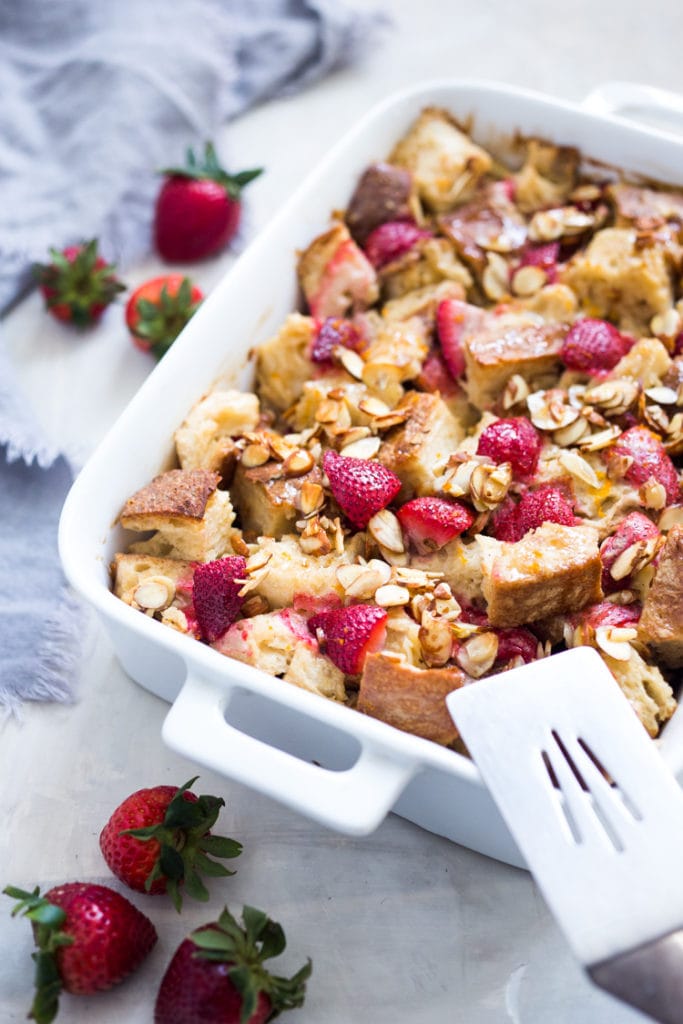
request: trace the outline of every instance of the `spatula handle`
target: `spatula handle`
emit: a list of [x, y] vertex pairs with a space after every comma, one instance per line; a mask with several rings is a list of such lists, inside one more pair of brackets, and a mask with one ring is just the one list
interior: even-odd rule
[[669, 933], [659, 939], [587, 968], [588, 974], [597, 985], [623, 1001], [642, 1011], [654, 1020], [666, 1024], [683, 1024], [683, 929]]

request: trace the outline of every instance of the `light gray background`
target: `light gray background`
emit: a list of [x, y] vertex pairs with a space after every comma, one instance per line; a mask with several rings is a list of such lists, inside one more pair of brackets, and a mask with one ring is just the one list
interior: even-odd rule
[[[430, 835], [393, 816], [368, 840], [352, 840], [329, 832], [228, 781], [202, 771], [201, 789], [223, 795], [228, 805], [221, 817], [222, 831], [240, 838], [246, 847], [235, 878], [214, 883], [211, 909], [189, 904], [179, 919], [163, 899], [136, 899], [156, 922], [161, 940], [141, 971], [119, 989], [91, 999], [64, 996], [59, 1020], [67, 1024], [140, 1024], [151, 1021], [155, 989], [172, 951], [188, 931], [209, 919], [227, 900], [234, 909], [246, 901], [267, 910], [284, 924], [290, 942], [279, 971], [295, 970], [307, 954], [314, 958], [314, 971], [305, 1008], [288, 1018], [306, 1024], [624, 1024], [644, 1019], [588, 986], [529, 877]], [[577, 101], [605, 79], [629, 79], [683, 91], [680, 44], [683, 16], [679, 3], [596, 0], [452, 3], [436, 0], [388, 0], [395, 27], [362, 67], [341, 73], [299, 97], [270, 104], [227, 128], [219, 141], [234, 167], [265, 165], [269, 171], [250, 188], [249, 235], [265, 223], [321, 155], [373, 103], [395, 89], [426, 78], [449, 76], [486, 78], [523, 85]], [[23, 725], [10, 721], [0, 733], [0, 785], [3, 828], [0, 838], [0, 880], [26, 886], [78, 879], [114, 884], [100, 856], [97, 837], [109, 813], [131, 790], [159, 783], [183, 783], [195, 768], [161, 746], [160, 729], [167, 706], [132, 683], [113, 659], [107, 639], [95, 623], [83, 635], [85, 669], [76, 706], [28, 708]], [[149, 360], [129, 345], [119, 307], [109, 311], [98, 331], [80, 339], [47, 319], [34, 295], [10, 316], [4, 328], [29, 397], [46, 427], [73, 452], [89, 452], [150, 370]], [[29, 926], [10, 919], [7, 899], [0, 918], [0, 1023], [24, 1020], [30, 998]], [[207, 290], [233, 261], [231, 254], [192, 271]], [[124, 275], [131, 286], [162, 269], [152, 260]]]

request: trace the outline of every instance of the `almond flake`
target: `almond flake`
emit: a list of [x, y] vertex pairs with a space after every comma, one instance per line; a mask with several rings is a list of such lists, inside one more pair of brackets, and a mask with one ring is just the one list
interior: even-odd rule
[[155, 611], [159, 611], [168, 607], [174, 599], [176, 590], [175, 585], [171, 579], [162, 575], [148, 577], [139, 584], [133, 594], [133, 600], [141, 609]]
[[504, 462], [495, 466], [485, 465], [477, 465], [472, 472], [470, 480], [470, 492], [473, 503], [478, 511], [491, 510], [502, 502], [507, 495], [512, 479], [512, 467], [510, 463]]
[[465, 673], [474, 678], [478, 678], [484, 675], [493, 665], [496, 659], [498, 651], [498, 636], [492, 632], [487, 632], [470, 637], [457, 652], [456, 660]]
[[271, 553], [264, 550], [259, 550], [248, 559], [246, 565], [246, 571], [248, 575], [250, 575], [266, 566], [272, 557]]
[[487, 254], [487, 263], [482, 275], [482, 286], [487, 298], [494, 302], [498, 302], [510, 293], [509, 280], [509, 269], [507, 261], [500, 255], [494, 252]]
[[529, 297], [537, 293], [545, 284], [547, 280], [547, 276], [544, 270], [538, 266], [528, 265], [520, 268], [515, 272], [512, 281], [512, 289], [516, 296], [523, 297]]
[[391, 411], [388, 405], [379, 399], [371, 396], [362, 399], [359, 403], [358, 407], [360, 411], [371, 417], [381, 417], [390, 413]]
[[529, 394], [529, 387], [525, 379], [520, 374], [514, 374], [508, 381], [504, 389], [502, 401], [503, 409], [507, 411], [517, 404], [525, 401]]
[[365, 366], [365, 362], [357, 352], [351, 349], [341, 346], [336, 346], [334, 350], [334, 355], [351, 376], [358, 380], [362, 379]]
[[383, 509], [372, 517], [368, 523], [367, 530], [376, 542], [385, 549], [394, 553], [401, 554], [405, 551], [402, 531], [399, 521], [395, 515], [387, 509]]
[[323, 488], [318, 484], [306, 479], [303, 483], [300, 492], [300, 504], [302, 513], [306, 516], [310, 515], [319, 509], [323, 505], [325, 496]]
[[396, 607], [408, 604], [410, 600], [410, 593], [406, 588], [393, 584], [387, 584], [378, 588], [375, 593], [374, 598], [376, 604], [381, 607]]
[[602, 485], [593, 467], [577, 453], [568, 451], [562, 451], [557, 460], [560, 464], [570, 475], [586, 484], [590, 488], [597, 489]]
[[665, 508], [667, 503], [667, 495], [665, 487], [652, 476], [639, 488], [639, 497], [645, 507], [656, 510]]
[[667, 532], [675, 525], [683, 525], [683, 506], [679, 505], [673, 505], [664, 509], [658, 520], [658, 527], [660, 531]]
[[283, 437], [274, 434], [268, 436], [268, 444], [272, 453], [278, 461], [284, 462], [294, 451], [291, 445], [287, 444]]
[[429, 667], [439, 667], [445, 665], [451, 657], [453, 644], [453, 634], [449, 622], [428, 613], [423, 616], [418, 635], [423, 659]]
[[589, 405], [594, 406], [618, 416], [628, 410], [637, 399], [639, 394], [639, 388], [637, 384], [627, 379], [620, 378], [615, 380], [602, 383], [589, 388], [584, 393], [584, 402]]
[[659, 537], [654, 536], [645, 540], [637, 541], [620, 553], [610, 568], [610, 575], [616, 581], [622, 580], [634, 573], [638, 572], [652, 561], [659, 547]]
[[581, 415], [579, 410], [565, 403], [566, 394], [558, 389], [546, 391], [538, 391], [529, 395], [526, 401], [532, 423], [540, 430], [553, 431], [569, 426]]
[[317, 408], [315, 415], [316, 422], [324, 424], [334, 423], [338, 420], [341, 412], [341, 406], [339, 402], [331, 399], [324, 399]]
[[667, 338], [673, 338], [681, 331], [681, 317], [676, 309], [670, 308], [663, 313], [655, 315], [650, 322], [650, 329], [655, 336]]
[[341, 450], [340, 454], [345, 456], [363, 459], [371, 459], [377, 454], [381, 446], [381, 442], [380, 438], [371, 436], [362, 438], [345, 445]]
[[586, 419], [581, 416], [566, 427], [553, 432], [552, 437], [553, 442], [560, 447], [569, 447], [574, 445], [582, 438], [590, 434], [590, 427]]
[[270, 461], [271, 455], [269, 450], [263, 444], [257, 443], [247, 444], [241, 455], [241, 463], [247, 468], [255, 468], [263, 465]]
[[283, 470], [286, 477], [294, 477], [302, 475], [309, 472], [313, 467], [315, 463], [313, 457], [310, 452], [302, 449], [297, 449], [287, 456], [283, 464]]
[[629, 661], [633, 650], [629, 641], [636, 639], [637, 633], [636, 629], [603, 626], [599, 626], [595, 631], [595, 640], [598, 647], [613, 660], [625, 662]]
[[654, 402], [661, 405], [671, 405], [676, 404], [678, 396], [677, 391], [672, 388], [663, 385], [646, 389], [644, 394]]
[[580, 439], [576, 444], [580, 449], [586, 451], [595, 451], [600, 450], [611, 445], [621, 433], [620, 428], [615, 425], [611, 425], [603, 430]]

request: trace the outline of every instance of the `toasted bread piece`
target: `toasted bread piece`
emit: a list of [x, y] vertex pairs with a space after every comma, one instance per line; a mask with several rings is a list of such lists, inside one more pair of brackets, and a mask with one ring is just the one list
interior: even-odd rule
[[672, 192], [641, 187], [621, 181], [608, 185], [607, 192], [615, 205], [617, 226], [633, 226], [648, 229], [658, 226], [668, 221], [673, 221], [683, 225], [683, 195], [679, 192]]
[[653, 245], [640, 247], [636, 230], [628, 228], [606, 228], [597, 232], [586, 249], [572, 258], [562, 276], [563, 283], [569, 285], [576, 294], [583, 310], [590, 316], [613, 320], [621, 329], [639, 334], [644, 333], [652, 317], [669, 309], [673, 303], [673, 291], [666, 254], [662, 247]]
[[579, 163], [579, 152], [575, 147], [559, 146], [537, 139], [528, 140], [526, 157], [522, 169], [514, 176], [515, 184], [515, 204], [527, 215], [540, 210], [564, 205], [575, 185]]
[[354, 241], [343, 223], [337, 222], [328, 231], [317, 237], [299, 257], [298, 272], [300, 284], [311, 313], [315, 318], [342, 317], [351, 311], [364, 310], [376, 302], [379, 296], [377, 277], [374, 269], [363, 252]]
[[412, 172], [419, 197], [431, 209], [437, 212], [445, 211], [470, 197], [482, 176], [490, 170], [492, 163], [490, 155], [474, 143], [457, 125], [453, 118], [444, 110], [436, 108], [428, 108], [423, 110], [406, 135], [399, 141], [389, 158], [390, 163], [406, 168]]
[[464, 673], [458, 668], [419, 669], [381, 653], [369, 655], [366, 659], [360, 683], [357, 710], [383, 721], [399, 729], [444, 745], [450, 745], [456, 741], [458, 734], [445, 702], [446, 696], [463, 685], [465, 678]]
[[216, 641], [211, 646], [222, 654], [260, 669], [274, 676], [283, 675], [289, 667], [299, 646], [306, 646], [312, 651], [317, 651], [317, 642], [309, 632], [305, 618], [289, 608], [277, 611], [272, 611], [237, 621]]
[[417, 316], [403, 321], [383, 321], [375, 337], [363, 354], [366, 364], [363, 374], [363, 381], [372, 388], [384, 368], [391, 368], [398, 371], [396, 377], [400, 383], [412, 380], [418, 376], [429, 349], [429, 345], [423, 323]]
[[408, 393], [397, 407], [397, 411], [407, 412], [407, 421], [388, 432], [378, 454], [379, 461], [398, 475], [403, 485], [400, 494], [401, 502], [416, 495], [432, 494], [437, 489], [437, 479], [442, 473], [448, 459], [463, 438], [463, 429], [453, 416], [444, 401], [437, 395], [414, 391]]
[[671, 529], [660, 553], [653, 580], [646, 596], [639, 625], [639, 636], [642, 642], [648, 644], [657, 656], [667, 665], [677, 668], [683, 666], [683, 526], [675, 525]]
[[295, 649], [292, 659], [283, 678], [287, 682], [324, 697], [341, 702], [346, 701], [346, 692], [344, 684], [344, 673], [317, 649], [317, 642], [313, 647], [306, 643], [300, 643]]
[[638, 651], [633, 648], [628, 661], [622, 661], [612, 658], [601, 651], [601, 655], [650, 736], [657, 737], [662, 724], [670, 718], [677, 706], [672, 690], [657, 667], [645, 661]]
[[513, 252], [522, 248], [527, 236], [527, 226], [524, 218], [510, 199], [505, 182], [494, 182], [480, 189], [470, 201], [453, 212], [439, 218], [439, 225], [448, 238], [452, 240], [460, 257], [479, 278], [487, 266], [487, 251], [500, 252]]
[[453, 245], [447, 238], [427, 238], [418, 243], [402, 256], [378, 270], [382, 300], [395, 300], [419, 289], [446, 281], [458, 283], [465, 290], [473, 285], [472, 277], [466, 266], [459, 260]]
[[[135, 592], [140, 585], [151, 580], [168, 581], [169, 598], [164, 607], [174, 604], [178, 607], [185, 607], [189, 602], [189, 592], [194, 572], [193, 564], [189, 561], [132, 554], [117, 553], [112, 564], [113, 592], [127, 604], [136, 605]], [[178, 582], [182, 584], [179, 593], [176, 589]], [[146, 605], [137, 605], [145, 609]]]
[[455, 280], [444, 280], [436, 284], [432, 284], [410, 291], [398, 298], [393, 298], [386, 302], [382, 308], [382, 316], [389, 321], [406, 321], [414, 317], [420, 318], [427, 332], [433, 332], [436, 322], [437, 309], [441, 301], [445, 299], [465, 299], [465, 289], [463, 284]]
[[281, 462], [272, 461], [258, 467], [245, 468], [242, 464], [238, 465], [230, 490], [231, 498], [240, 515], [243, 530], [279, 539], [284, 534], [293, 532], [295, 521], [302, 516], [301, 495], [304, 484], [321, 484], [323, 474], [316, 465], [308, 472], [299, 476], [284, 477]]
[[289, 407], [300, 395], [305, 382], [315, 375], [315, 365], [309, 356], [316, 329], [315, 320], [297, 313], [289, 315], [276, 335], [256, 348], [256, 374], [255, 389], [265, 404], [279, 412]]
[[226, 462], [231, 463], [236, 457], [237, 449], [233, 439], [256, 429], [259, 421], [260, 409], [256, 394], [227, 390], [212, 392], [196, 404], [175, 434], [176, 451], [181, 468], [185, 470], [204, 468], [226, 475]]
[[440, 572], [457, 600], [464, 604], [481, 606], [483, 602], [482, 586], [483, 582], [482, 549], [476, 541], [466, 541], [458, 537], [436, 551], [422, 555], [410, 553], [410, 567], [427, 572]]
[[337, 569], [342, 565], [355, 560], [356, 548], [361, 546], [361, 541], [352, 541], [342, 556], [332, 552], [326, 555], [308, 555], [302, 550], [297, 536], [287, 534], [278, 540], [265, 536], [258, 539], [258, 550], [269, 556], [267, 570], [254, 591], [264, 597], [272, 608], [280, 608], [290, 606], [295, 603], [295, 598], [303, 594], [309, 598], [330, 599], [334, 604], [344, 597], [344, 591], [337, 579]]
[[541, 385], [543, 379], [560, 368], [559, 356], [569, 325], [558, 323], [546, 323], [532, 314], [514, 313], [487, 318], [484, 324], [464, 339], [468, 396], [473, 405], [483, 410], [491, 407], [500, 396], [510, 377], [520, 374], [534, 388]]
[[635, 380], [644, 388], [649, 388], [658, 385], [666, 375], [671, 367], [672, 361], [664, 345], [656, 338], [645, 337], [639, 339], [630, 350], [616, 365], [609, 375], [612, 379], [627, 378]]
[[159, 476], [128, 499], [120, 516], [121, 526], [136, 531], [156, 531], [151, 538], [131, 545], [130, 550], [139, 554], [204, 562], [212, 560], [232, 552], [232, 539], [236, 532], [232, 527], [235, 517], [228, 492], [216, 490], [220, 475], [208, 470], [171, 470]]
[[602, 567], [598, 547], [598, 532], [590, 526], [566, 526], [547, 522], [515, 543], [500, 542], [481, 537], [483, 574], [482, 590], [487, 603], [487, 614], [492, 625], [506, 627], [521, 625], [558, 614], [567, 614], [600, 600], [602, 596], [600, 580]]
[[384, 222], [412, 220], [415, 212], [415, 193], [413, 179], [411, 173], [405, 169], [383, 162], [379, 162], [368, 167], [358, 181], [346, 211], [345, 221], [355, 242], [363, 246], [371, 232]]

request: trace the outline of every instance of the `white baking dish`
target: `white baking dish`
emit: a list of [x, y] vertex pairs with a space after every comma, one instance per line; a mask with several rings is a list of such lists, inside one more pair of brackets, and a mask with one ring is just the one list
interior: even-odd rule
[[[246, 784], [335, 829], [359, 835], [372, 831], [390, 810], [470, 848], [517, 865], [522, 859], [473, 765], [464, 757], [292, 686], [235, 661], [132, 610], [109, 592], [108, 566], [114, 551], [125, 550], [128, 538], [113, 524], [126, 498], [169, 464], [173, 433], [193, 403], [219, 380], [234, 381], [247, 374], [247, 354], [252, 345], [272, 335], [297, 302], [294, 254], [327, 226], [331, 209], [343, 207], [365, 165], [384, 156], [425, 104], [443, 105], [471, 123], [475, 139], [488, 146], [521, 132], [579, 146], [585, 155], [661, 181], [683, 184], [683, 143], [672, 136], [542, 96], [496, 84], [444, 81], [424, 84], [394, 96], [369, 113], [334, 149], [223, 279], [130, 404], [76, 480], [66, 502], [60, 525], [60, 552], [68, 579], [99, 612], [125, 670], [140, 684], [173, 703], [163, 729], [164, 741], [193, 760]], [[677, 775], [683, 771], [683, 718], [679, 712], [668, 725], [660, 742], [662, 754]], [[614, 95], [599, 94], [592, 104], [615, 103]]]

